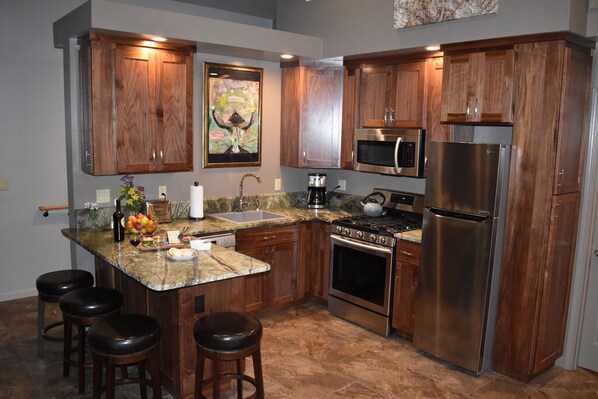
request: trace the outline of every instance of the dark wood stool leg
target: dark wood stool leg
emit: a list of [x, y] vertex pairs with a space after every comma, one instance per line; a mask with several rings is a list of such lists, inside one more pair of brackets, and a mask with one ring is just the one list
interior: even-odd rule
[[220, 399], [220, 359], [216, 355], [212, 361], [212, 373], [213, 387], [212, 385], [213, 393], [213, 399]]
[[45, 302], [41, 300], [38, 295], [38, 314], [37, 327], [38, 331], [37, 342], [37, 354], [38, 358], [41, 358], [43, 354], [43, 342], [44, 340], [42, 334], [44, 328], [45, 316]]
[[263, 382], [263, 378], [261, 362], [261, 348], [259, 342], [258, 344], [257, 351], [252, 355], [256, 385], [257, 393], [257, 399], [263, 399], [265, 398]]
[[70, 367], [70, 358], [72, 339], [72, 325], [70, 321], [65, 318], [64, 321], [64, 332], [63, 355], [63, 376], [68, 378]]
[[[138, 365], [138, 377], [141, 382], [145, 377], [145, 371], [144, 362], [140, 362]], [[143, 383], [140, 382], [139, 386], [141, 399], [147, 399], [147, 384]]]
[[85, 337], [86, 333], [85, 331], [85, 327], [80, 321], [77, 324], [78, 330], [77, 359], [78, 376], [78, 380], [79, 394], [83, 394], [85, 387]]
[[100, 399], [101, 395], [101, 385], [102, 375], [103, 363], [103, 359], [101, 359], [99, 355], [94, 355], [93, 360], [93, 399]]
[[148, 361], [150, 369], [150, 374], [153, 392], [154, 399], [162, 399], [161, 392], [161, 387], [159, 381], [160, 370], [159, 369], [159, 352], [157, 346], [152, 352], [150, 356], [147, 361]]
[[203, 380], [205, 361], [204, 356], [197, 350], [196, 363], [195, 386], [195, 399], [200, 399], [201, 392], [203, 385]]
[[242, 375], [242, 368], [241, 359], [237, 359], [239, 360], [236, 360], [236, 371], [238, 376], [237, 381], [237, 398], [239, 399], [243, 399], [243, 379], [239, 377]]
[[107, 358], [105, 361], [106, 367], [106, 383], [105, 385], [106, 399], [113, 399], [114, 397], [115, 383], [114, 385], [115, 379], [115, 367], [111, 359]]

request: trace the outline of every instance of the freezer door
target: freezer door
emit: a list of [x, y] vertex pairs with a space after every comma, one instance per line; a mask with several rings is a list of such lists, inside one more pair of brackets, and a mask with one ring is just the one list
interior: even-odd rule
[[478, 215], [498, 216], [498, 197], [505, 180], [508, 176], [509, 152], [510, 146], [495, 144], [465, 143], [450, 142], [431, 142], [428, 150], [427, 175], [424, 206]]
[[426, 209], [424, 213], [421, 264], [417, 293], [414, 336], [414, 347], [458, 366], [477, 373], [481, 371], [483, 350], [489, 297], [490, 281], [492, 276], [493, 242], [497, 219], [460, 215], [465, 218], [454, 217], [459, 215]]

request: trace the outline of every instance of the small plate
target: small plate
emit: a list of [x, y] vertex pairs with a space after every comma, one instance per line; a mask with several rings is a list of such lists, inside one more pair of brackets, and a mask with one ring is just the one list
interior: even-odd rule
[[191, 260], [197, 257], [197, 253], [194, 249], [186, 248], [182, 249], [174, 248], [170, 248], [166, 253], [167, 257], [171, 260], [176, 261], [184, 261]]

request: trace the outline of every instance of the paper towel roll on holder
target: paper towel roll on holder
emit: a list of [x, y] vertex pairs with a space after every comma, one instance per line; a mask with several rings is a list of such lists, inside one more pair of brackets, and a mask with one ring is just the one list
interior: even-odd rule
[[203, 205], [203, 187], [196, 181], [190, 188], [189, 216], [189, 220], [200, 220], [204, 218]]

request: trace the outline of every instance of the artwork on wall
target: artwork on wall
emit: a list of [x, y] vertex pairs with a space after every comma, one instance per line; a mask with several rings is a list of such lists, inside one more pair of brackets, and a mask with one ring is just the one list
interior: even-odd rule
[[453, 20], [475, 16], [497, 13], [498, 7], [498, 0], [394, 0], [394, 28], [396, 29], [414, 26]]
[[204, 93], [203, 118], [204, 122], [203, 137], [203, 167], [261, 166], [261, 124], [262, 102], [262, 79], [263, 69], [259, 68], [209, 63], [204, 63]]

